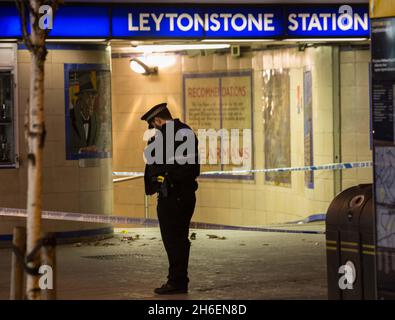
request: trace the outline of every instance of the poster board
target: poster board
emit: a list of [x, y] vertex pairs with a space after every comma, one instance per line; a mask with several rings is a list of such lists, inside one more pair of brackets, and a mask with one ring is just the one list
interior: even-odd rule
[[[263, 108], [264, 136], [265, 168], [284, 168], [291, 167], [291, 151], [290, 128], [290, 77], [288, 69], [272, 69], [263, 71]], [[291, 172], [275, 172], [273, 173], [265, 173], [265, 183], [274, 185], [287, 187], [291, 186]]]
[[[252, 114], [253, 110], [252, 89], [252, 70], [246, 71], [233, 71], [216, 73], [188, 73], [183, 75], [183, 87], [184, 121], [198, 134], [201, 171], [217, 171], [250, 170], [253, 165], [252, 142]], [[231, 174], [212, 175], [208, 177], [219, 178], [244, 179], [253, 179], [253, 173], [233, 173]], [[208, 136], [200, 134], [205, 130], [207, 134], [209, 129], [216, 133], [211, 142]], [[250, 136], [244, 141], [244, 135]]]
[[66, 137], [66, 159], [71, 160], [92, 159], [107, 158], [111, 157], [112, 142], [111, 111], [111, 76], [110, 71], [107, 65], [87, 64], [65, 64], [64, 70], [65, 82], [65, 105]]
[[[313, 121], [312, 84], [312, 74], [311, 70], [305, 70], [303, 80], [304, 81], [303, 90], [304, 112], [304, 166], [314, 166], [314, 156], [313, 133]], [[314, 171], [305, 171], [305, 186], [310, 189], [314, 189]]]

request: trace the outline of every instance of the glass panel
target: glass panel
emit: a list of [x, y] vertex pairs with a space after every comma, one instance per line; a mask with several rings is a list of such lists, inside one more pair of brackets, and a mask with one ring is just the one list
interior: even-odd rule
[[13, 90], [13, 77], [10, 71], [2, 71], [0, 74], [0, 167], [7, 166], [11, 166], [15, 164], [15, 156], [14, 122]]

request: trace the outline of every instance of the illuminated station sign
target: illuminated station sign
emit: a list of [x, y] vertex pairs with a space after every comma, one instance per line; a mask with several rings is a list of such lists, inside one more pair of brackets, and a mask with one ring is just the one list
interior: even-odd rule
[[[275, 5], [196, 5], [198, 6], [169, 4], [151, 5], [142, 4], [126, 5], [85, 5], [67, 4], [59, 8], [56, 14], [53, 27], [49, 35], [54, 38], [151, 38], [187, 38], [192, 39], [247, 38], [264, 38], [279, 39], [283, 38], [334, 37], [369, 37], [370, 31], [370, 25], [368, 5]], [[21, 37], [21, 30], [17, 11], [14, 4], [9, 3], [0, 5], [0, 37]]]

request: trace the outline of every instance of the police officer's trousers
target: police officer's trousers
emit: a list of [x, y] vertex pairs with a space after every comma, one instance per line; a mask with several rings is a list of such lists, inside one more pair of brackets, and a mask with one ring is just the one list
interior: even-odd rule
[[177, 286], [187, 286], [189, 281], [188, 274], [188, 266], [190, 247], [190, 242], [188, 238], [189, 232], [189, 226], [195, 207], [196, 199], [194, 191], [178, 193], [172, 192], [168, 197], [164, 198], [159, 195], [158, 198], [157, 211], [162, 239], [167, 253], [169, 263], [168, 282]]

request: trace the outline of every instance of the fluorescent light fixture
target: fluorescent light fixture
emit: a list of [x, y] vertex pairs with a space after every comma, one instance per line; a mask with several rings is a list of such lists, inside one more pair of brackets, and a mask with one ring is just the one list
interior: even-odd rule
[[106, 39], [46, 39], [47, 42], [102, 42], [106, 41]]
[[0, 42], [15, 42], [19, 40], [17, 39], [10, 39], [12, 38], [8, 39], [4, 38], [6, 39], [0, 39]]
[[235, 43], [240, 43], [257, 42], [269, 42], [278, 41], [280, 40], [272, 39], [205, 39], [201, 41], [203, 42], [210, 43], [222, 42]]
[[160, 53], [161, 52], [188, 51], [189, 50], [211, 50], [226, 49], [230, 47], [230, 45], [228, 44], [181, 44], [179, 45], [140, 45], [136, 47], [132, 47], [130, 51], [134, 52], [151, 53], [156, 52]]
[[289, 38], [291, 39], [285, 39], [282, 41], [291, 42], [345, 42], [366, 41], [370, 39], [368, 38], [309, 38], [297, 39], [293, 39]]
[[155, 74], [158, 72], [158, 68], [156, 67], [150, 67], [137, 58], [132, 58], [130, 61], [130, 68], [135, 72], [140, 74], [147, 75]]

